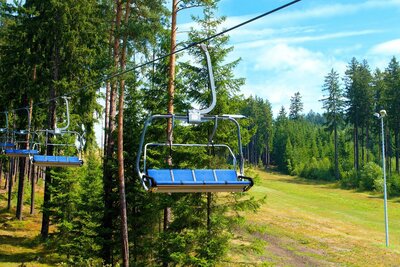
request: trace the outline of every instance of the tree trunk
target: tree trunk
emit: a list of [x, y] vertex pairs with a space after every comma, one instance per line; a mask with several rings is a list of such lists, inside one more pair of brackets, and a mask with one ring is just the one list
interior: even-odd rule
[[9, 176], [9, 172], [4, 172], [4, 177], [5, 181], [3, 189], [6, 190], [8, 187]]
[[20, 158], [19, 163], [19, 173], [18, 192], [17, 203], [16, 216], [18, 220], [22, 220], [23, 200], [24, 190], [25, 178], [25, 174], [26, 158]]
[[2, 184], [3, 172], [3, 161], [4, 160], [0, 159], [0, 188]]
[[211, 192], [208, 192], [207, 195], [207, 227], [208, 235], [212, 234], [211, 233], [211, 206], [212, 196]]
[[335, 123], [334, 128], [334, 165], [335, 179], [338, 180], [339, 180], [339, 169], [338, 152], [338, 137], [337, 130], [337, 126]]
[[[176, 34], [177, 28], [176, 23], [178, 8], [177, 4], [178, 0], [172, 0], [172, 10], [171, 29], [170, 52], [171, 52], [169, 64], [169, 69], [168, 92], [168, 101], [167, 114], [174, 114], [174, 99], [175, 67], [176, 55], [174, 54], [176, 47]], [[167, 126], [167, 143], [172, 145], [173, 139], [173, 130], [172, 119], [168, 119]], [[164, 232], [168, 229], [171, 217], [171, 208], [167, 206], [164, 210]], [[170, 155], [167, 159], [168, 164], [172, 167], [172, 159]], [[164, 262], [162, 266], [166, 266], [169, 264]]]
[[395, 131], [395, 169], [396, 173], [400, 173], [399, 158], [399, 148], [400, 150], [399, 145], [400, 145], [399, 142], [399, 129], [396, 128]]
[[354, 167], [357, 172], [359, 169], [359, 161], [358, 138], [358, 127], [359, 126], [355, 125], [354, 130]]
[[[117, 84], [114, 80], [111, 85], [109, 98], [110, 100], [108, 114], [108, 124], [107, 147], [105, 147], [106, 153], [104, 164], [103, 180], [104, 192], [104, 210], [102, 226], [104, 230], [103, 237], [105, 241], [102, 250], [102, 256], [106, 265], [112, 265], [113, 263], [113, 226], [112, 222], [113, 220], [113, 201], [112, 196], [113, 186], [112, 184], [113, 180], [112, 161], [114, 153], [115, 139], [114, 141], [116, 111]], [[113, 50], [114, 71], [118, 70], [119, 60], [119, 39], [118, 35], [120, 28], [122, 13], [122, 2], [119, 0], [115, 0], [115, 21], [113, 27], [113, 39]]]
[[32, 216], [35, 212], [35, 191], [36, 183], [35, 174], [37, 174], [37, 172], [35, 172], [35, 167], [32, 163], [31, 168], [31, 198], [30, 213]]
[[[120, 81], [119, 104], [118, 129], [118, 140], [117, 144], [119, 184], [120, 207], [121, 225], [121, 238], [122, 244], [121, 251], [122, 249], [123, 267], [129, 267], [129, 248], [128, 233], [127, 218], [126, 201], [125, 188], [124, 165], [124, 157], [123, 153], [124, 149], [123, 144], [123, 133], [124, 129], [123, 125], [124, 107], [124, 99], [125, 81], [123, 77]], [[121, 58], [120, 62], [121, 72], [126, 70], [127, 39], [127, 34], [125, 34], [121, 53]], [[125, 16], [125, 20], [124, 22], [126, 26], [128, 23], [130, 11], [130, 0], [127, 0], [126, 5]]]
[[361, 130], [361, 165], [362, 167], [365, 163], [365, 149], [364, 134], [364, 127], [362, 127]]
[[8, 182], [8, 196], [7, 209], [10, 210], [11, 208], [11, 201], [12, 193], [13, 181], [13, 177], [14, 163], [15, 159], [12, 157], [11, 156], [10, 161], [9, 175]]
[[[50, 168], [46, 168], [45, 179], [44, 195], [43, 210], [41, 230], [41, 235], [42, 239], [46, 240], [49, 234], [50, 218], [50, 210], [49, 212], [51, 197], [51, 192], [50, 190], [52, 182], [52, 177], [51, 173]], [[53, 61], [53, 81], [59, 81], [60, 50], [56, 43], [53, 49], [53, 53], [52, 57]], [[49, 106], [48, 121], [48, 129], [55, 129], [56, 123], [56, 101], [51, 101]], [[51, 99], [55, 99], [56, 95], [56, 89], [53, 83], [50, 88], [49, 97]], [[53, 155], [54, 149], [52, 145], [48, 145], [46, 149], [46, 155]], [[50, 144], [52, 135], [47, 133], [46, 139], [46, 143]]]
[[[369, 137], [369, 125], [367, 125], [366, 128], [366, 151], [368, 152], [368, 149], [369, 151], [371, 147]], [[369, 153], [367, 153], [366, 154], [366, 162], [369, 162]]]
[[[24, 194], [25, 180], [27, 169], [28, 169], [27, 158], [20, 158], [19, 161], [19, 175], [18, 190], [17, 205], [16, 212], [16, 216], [18, 220], [22, 220], [22, 216], [23, 206], [24, 198], [23, 200]], [[30, 124], [33, 105], [33, 101], [32, 98], [29, 102], [28, 119], [28, 129], [27, 127], [28, 133], [25, 139], [26, 144], [24, 148], [25, 149], [29, 149], [30, 133], [29, 135], [30, 128]], [[27, 97], [25, 96], [23, 101], [25, 106], [27, 103]], [[35, 77], [35, 69], [34, 71], [34, 79]]]
[[[174, 114], [174, 93], [175, 85], [174, 87], [175, 79], [175, 67], [176, 55], [174, 54], [176, 47], [176, 34], [177, 28], [176, 24], [177, 16], [177, 0], [172, 0], [172, 13], [171, 32], [170, 51], [171, 53], [169, 63], [169, 69], [168, 92], [168, 108], [167, 112], [170, 114]], [[173, 130], [172, 119], [169, 119], [167, 129], [167, 140], [170, 145], [173, 140]]]

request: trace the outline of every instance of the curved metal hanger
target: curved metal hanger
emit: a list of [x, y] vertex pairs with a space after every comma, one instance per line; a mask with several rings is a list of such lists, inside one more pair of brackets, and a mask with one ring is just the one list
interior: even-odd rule
[[191, 123], [200, 123], [202, 115], [210, 113], [215, 107], [216, 105], [216, 96], [215, 83], [213, 74], [213, 70], [210, 56], [206, 45], [204, 44], [199, 44], [198, 46], [202, 49], [206, 57], [206, 58], [208, 73], [209, 84], [211, 92], [212, 98], [211, 102], [209, 107], [202, 109], [194, 109], [188, 110], [188, 122]]

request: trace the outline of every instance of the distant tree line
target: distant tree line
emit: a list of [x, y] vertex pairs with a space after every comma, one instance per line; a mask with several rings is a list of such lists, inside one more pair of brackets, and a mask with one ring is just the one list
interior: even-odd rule
[[[377, 69], [372, 72], [366, 60], [359, 62], [354, 58], [349, 62], [343, 78], [333, 69], [326, 75], [322, 89], [324, 96], [321, 101], [325, 112], [321, 115], [312, 111], [306, 115], [302, 115], [303, 107], [300, 94], [296, 93], [291, 99], [291, 103], [288, 114], [283, 106], [276, 118], [272, 121], [270, 103], [250, 98], [245, 114], [250, 116], [251, 120], [257, 121], [254, 125], [261, 126], [263, 122], [267, 122], [266, 129], [255, 128], [256, 133], [250, 138], [250, 142], [247, 147], [247, 157], [249, 162], [253, 164], [273, 165], [283, 172], [311, 179], [338, 181], [346, 188], [356, 188], [381, 191], [383, 187], [381, 140], [381, 126], [380, 121], [374, 114], [385, 108], [388, 116], [384, 118], [385, 132], [385, 152], [388, 175], [388, 187], [391, 194], [400, 194], [400, 146], [399, 138], [400, 106], [400, 72], [399, 63], [394, 56], [384, 71]], [[264, 161], [264, 157], [261, 151], [269, 151], [268, 161]], [[259, 107], [255, 103], [265, 107], [266, 111], [262, 114]], [[265, 140], [258, 138], [262, 136], [269, 136]]]

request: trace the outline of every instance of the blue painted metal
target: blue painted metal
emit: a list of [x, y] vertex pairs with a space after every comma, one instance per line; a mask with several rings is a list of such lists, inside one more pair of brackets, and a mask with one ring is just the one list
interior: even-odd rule
[[5, 153], [7, 156], [16, 157], [30, 157], [28, 156], [39, 154], [39, 152], [38, 150], [30, 149], [5, 149]]
[[75, 156], [55, 156], [37, 155], [33, 155], [32, 160], [33, 164], [38, 165], [36, 166], [57, 167], [78, 167], [82, 166], [83, 162], [84, 161]]
[[238, 176], [235, 170], [218, 169], [214, 170], [208, 169], [193, 170], [189, 169], [147, 169], [147, 176], [149, 179], [149, 190], [155, 192], [241, 192], [246, 191], [254, 184], [251, 178]]

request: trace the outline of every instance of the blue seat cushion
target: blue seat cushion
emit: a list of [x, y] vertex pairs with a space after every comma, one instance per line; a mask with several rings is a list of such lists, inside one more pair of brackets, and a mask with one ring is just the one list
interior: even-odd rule
[[34, 155], [39, 153], [38, 150], [24, 149], [6, 149], [5, 152], [7, 154], [11, 154], [28, 155]]
[[235, 185], [249, 185], [251, 181], [243, 180], [245, 181], [239, 180], [237, 174], [235, 170], [224, 170], [220, 169], [216, 170], [204, 169], [199, 170], [181, 169], [148, 169], [147, 174], [154, 179], [157, 185], [161, 186], [164, 185], [212, 185], [222, 185], [226, 184]]
[[215, 170], [216, 176], [217, 176], [219, 181], [233, 182], [238, 180], [236, 171], [232, 170], [224, 170], [218, 169], [220, 170]]
[[148, 175], [156, 180], [156, 182], [163, 182], [170, 183], [172, 182], [171, 173], [169, 169], [149, 169], [148, 171]]
[[195, 176], [197, 181], [212, 182], [217, 182], [216, 178], [214, 175], [214, 170], [204, 169], [200, 169], [202, 170], [194, 170]]
[[192, 182], [194, 181], [193, 174], [192, 170], [188, 169], [172, 169], [174, 181], [176, 183], [183, 183]]
[[36, 163], [49, 163], [49, 164], [54, 163], [67, 164], [65, 165], [74, 164], [82, 164], [82, 160], [75, 156], [56, 156], [38, 155], [34, 155], [33, 158], [33, 162]]
[[9, 147], [14, 147], [14, 144], [12, 143], [0, 143], [0, 147], [4, 148]]

